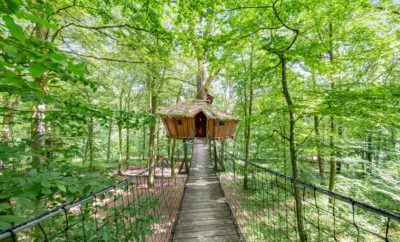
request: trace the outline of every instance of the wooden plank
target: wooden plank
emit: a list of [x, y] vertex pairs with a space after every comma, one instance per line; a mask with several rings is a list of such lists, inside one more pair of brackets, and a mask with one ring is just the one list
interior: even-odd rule
[[192, 161], [190, 171], [190, 175], [185, 186], [185, 192], [174, 233], [173, 241], [183, 241], [187, 242], [194, 241], [239, 241], [239, 235], [234, 224], [231, 211], [225, 200], [217, 177], [208, 160], [208, 155], [203, 152], [208, 152], [208, 146], [207, 142], [194, 142], [193, 149], [198, 149], [193, 151]]
[[171, 135], [173, 138], [177, 137], [177, 133], [173, 118], [168, 118], [167, 120], [168, 126], [171, 131]]

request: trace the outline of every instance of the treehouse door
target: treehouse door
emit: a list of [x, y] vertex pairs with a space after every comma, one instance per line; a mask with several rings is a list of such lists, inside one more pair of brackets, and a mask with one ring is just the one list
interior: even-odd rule
[[206, 137], [206, 131], [207, 119], [203, 112], [199, 112], [195, 117], [195, 123], [196, 137]]

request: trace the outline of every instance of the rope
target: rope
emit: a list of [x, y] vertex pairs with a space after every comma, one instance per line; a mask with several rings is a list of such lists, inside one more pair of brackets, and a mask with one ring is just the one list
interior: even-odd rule
[[[345, 238], [355, 241], [361, 241], [363, 236], [382, 241], [394, 241], [398, 237], [392, 238], [389, 232], [392, 223], [396, 223], [396, 228], [400, 221], [400, 214], [383, 210], [361, 202], [356, 201], [350, 197], [326, 190], [320, 187], [297, 180], [297, 184], [301, 190], [300, 197], [303, 204], [302, 208], [304, 225], [307, 236], [311, 241], [325, 241], [331, 239], [336, 241]], [[255, 240], [260, 241], [278, 241], [285, 240], [293, 241], [298, 240], [295, 208], [294, 189], [294, 181], [292, 177], [283, 175], [253, 162], [249, 161], [248, 165], [250, 193], [239, 199], [239, 205], [235, 205], [239, 219], [238, 224], [245, 227], [241, 231], [248, 231], [246, 236], [249, 241]], [[241, 171], [238, 181], [243, 181], [242, 171], [245, 167], [241, 160], [231, 157], [231, 164], [229, 168], [233, 177], [231, 181], [235, 183], [236, 169]], [[360, 225], [356, 220], [356, 209], [362, 210], [364, 215], [377, 220], [367, 220], [371, 225]], [[247, 206], [240, 206], [242, 199]], [[349, 214], [353, 217], [349, 220], [345, 214]], [[326, 218], [332, 218], [330, 225]], [[386, 223], [379, 223], [383, 218]], [[249, 225], [252, 230], [247, 230]]]
[[80, 212], [81, 222], [82, 226], [81, 224], [82, 231], [83, 241], [87, 242], [85, 241], [87, 241], [86, 235], [85, 222], [85, 218], [84, 211], [82, 207], [83, 207], [83, 205], [81, 202], [79, 209], [80, 207]]
[[48, 242], [49, 241], [48, 238], [47, 234], [43, 227], [42, 226], [40, 222], [38, 225], [38, 226], [43, 235], [44, 239], [45, 242]]
[[354, 200], [352, 203], [352, 210], [353, 226], [356, 228], [357, 232], [357, 242], [359, 241], [360, 232], [357, 224], [355, 218], [355, 211]]
[[66, 242], [67, 241], [69, 240], [68, 237], [69, 222], [68, 217], [68, 212], [66, 207], [64, 206], [62, 206], [62, 210], [64, 211], [65, 222], [64, 233]]
[[320, 210], [317, 202], [316, 189], [315, 187], [313, 191], [314, 197], [314, 204], [317, 210], [317, 223], [318, 237], [318, 241], [321, 241], [321, 237], [320, 220]]
[[389, 236], [388, 238], [390, 223], [390, 218], [387, 219], [387, 220], [385, 232], [385, 241], [388, 242], [389, 242]]

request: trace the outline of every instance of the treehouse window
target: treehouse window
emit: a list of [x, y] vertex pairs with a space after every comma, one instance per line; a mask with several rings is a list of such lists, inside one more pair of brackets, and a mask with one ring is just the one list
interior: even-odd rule
[[178, 125], [182, 125], [182, 120], [178, 120]]
[[219, 125], [222, 126], [226, 125], [225, 124], [224, 121], [219, 121]]

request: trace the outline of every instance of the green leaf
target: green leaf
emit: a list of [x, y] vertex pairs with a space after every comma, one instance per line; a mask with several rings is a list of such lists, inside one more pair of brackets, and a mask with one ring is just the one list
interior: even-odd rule
[[7, 222], [0, 221], [0, 229], [1, 229], [3, 230], [8, 228], [12, 225], [9, 223], [5, 223]]
[[31, 70], [30, 70], [33, 77], [37, 77], [37, 78], [42, 76], [42, 75], [46, 69], [42, 64], [38, 63], [34, 63], [31, 67]]
[[63, 192], [66, 192], [67, 190], [64, 184], [57, 184], [57, 188]]
[[47, 28], [53, 28], [54, 26], [54, 24], [51, 24], [47, 19], [39, 17], [39, 16], [24, 12], [16, 16], [23, 18], [32, 22], [40, 25]]
[[8, 28], [12, 36], [17, 39], [22, 41], [25, 40], [25, 35], [23, 29], [18, 25], [14, 22], [13, 18], [7, 15], [6, 15], [2, 17], [4, 18], [3, 19], [7, 28]]
[[11, 208], [10, 204], [6, 203], [1, 203], [0, 206], [0, 211], [3, 211]]
[[18, 223], [23, 221], [23, 218], [13, 215], [0, 215], [0, 220], [1, 222], [12, 223]]

